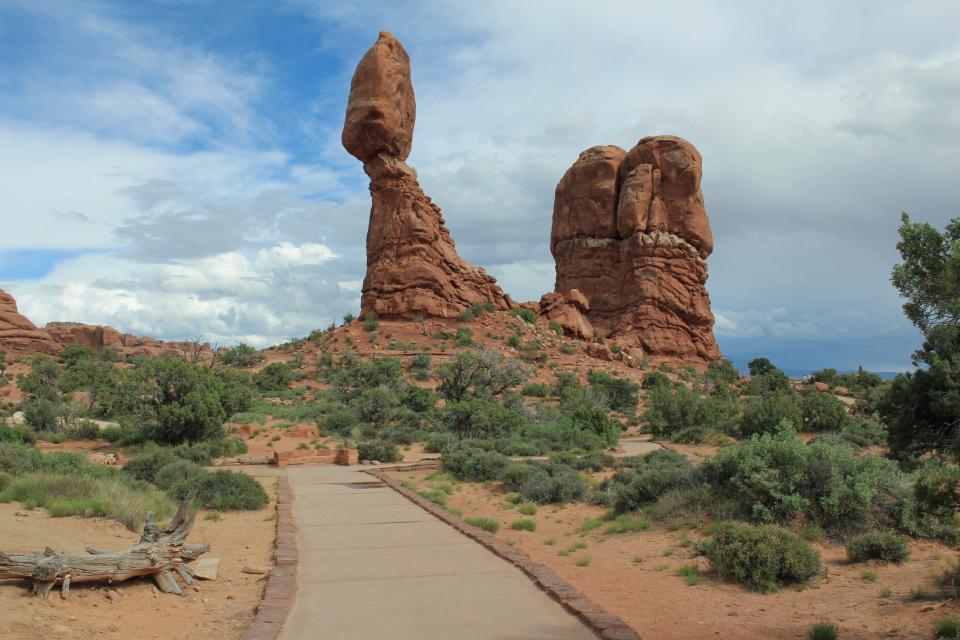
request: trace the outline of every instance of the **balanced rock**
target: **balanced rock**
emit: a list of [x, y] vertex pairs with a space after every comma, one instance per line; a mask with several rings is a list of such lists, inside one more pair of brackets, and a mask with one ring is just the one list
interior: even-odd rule
[[584, 151], [561, 179], [555, 193], [551, 247], [556, 263], [556, 292], [568, 296], [574, 289], [588, 301], [589, 309], [583, 313], [597, 334], [628, 346], [639, 346], [646, 355], [708, 361], [721, 358], [712, 330], [714, 320], [705, 286], [708, 273], [705, 259], [713, 250], [713, 240], [700, 186], [702, 161], [699, 153], [689, 142], [674, 136], [645, 137], [629, 152], [615, 146], [599, 146]]
[[410, 151], [415, 117], [415, 102], [410, 74], [409, 57], [401, 44], [390, 33], [382, 32], [378, 40], [361, 60], [353, 76], [342, 139], [345, 148], [362, 162], [369, 178], [372, 203], [367, 238], [367, 270], [362, 289], [361, 312], [387, 318], [420, 316], [446, 318], [455, 317], [472, 305], [489, 302], [501, 310], [513, 308], [513, 302], [483, 269], [471, 266], [459, 257], [440, 210], [422, 191], [415, 171], [404, 162]]
[[416, 105], [410, 73], [410, 62], [408, 54], [400, 42], [390, 32], [380, 32], [378, 40], [364, 55], [355, 70], [351, 83], [345, 122], [342, 134], [342, 143], [348, 152], [365, 163], [373, 159], [380, 153], [403, 161], [410, 155], [416, 114]]
[[0, 350], [6, 350], [10, 355], [43, 353], [50, 355], [57, 355], [63, 347], [57, 341], [44, 331], [39, 329], [28, 319], [19, 313], [15, 299], [9, 294], [0, 289]]

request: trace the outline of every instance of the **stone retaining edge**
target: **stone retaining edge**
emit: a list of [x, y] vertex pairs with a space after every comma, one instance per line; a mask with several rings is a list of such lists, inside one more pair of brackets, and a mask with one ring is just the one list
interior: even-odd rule
[[254, 619], [241, 635], [239, 640], [276, 640], [293, 606], [298, 587], [297, 578], [299, 555], [296, 525], [292, 511], [293, 496], [288, 479], [282, 476], [277, 478], [277, 504], [276, 533], [274, 555], [274, 565], [267, 579], [266, 587], [256, 608]]
[[[523, 571], [533, 582], [583, 623], [601, 640], [641, 640], [640, 636], [619, 617], [607, 611], [545, 565], [534, 561], [524, 553], [510, 546], [492, 534], [466, 523], [458, 517], [448, 512], [438, 505], [401, 486], [401, 482], [387, 475], [388, 470], [366, 469], [364, 471], [382, 481], [390, 487], [431, 514]], [[408, 470], [400, 467], [392, 471]]]

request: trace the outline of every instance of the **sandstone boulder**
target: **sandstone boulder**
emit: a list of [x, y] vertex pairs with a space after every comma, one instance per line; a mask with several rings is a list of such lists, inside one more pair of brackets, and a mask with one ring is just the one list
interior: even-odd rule
[[583, 314], [583, 307], [575, 302], [581, 302], [576, 296], [565, 296], [555, 292], [550, 292], [541, 297], [539, 304], [539, 314], [551, 322], [556, 322], [563, 330], [565, 335], [588, 340], [594, 338], [594, 330], [588, 319]]
[[361, 312], [387, 318], [420, 316], [446, 318], [455, 317], [472, 305], [489, 302], [501, 310], [512, 308], [513, 302], [483, 269], [471, 266], [459, 257], [440, 210], [422, 191], [415, 171], [404, 162], [410, 151], [415, 117], [415, 102], [410, 76], [409, 59], [401, 44], [389, 33], [384, 32], [360, 62], [352, 80], [342, 141], [347, 150], [364, 163], [364, 170], [369, 177], [372, 202], [367, 238], [367, 270], [362, 289]]
[[583, 152], [559, 182], [555, 195], [551, 247], [556, 263], [556, 292], [570, 296], [575, 289], [589, 303], [584, 315], [598, 335], [616, 340], [619, 345], [640, 347], [648, 355], [703, 361], [721, 358], [712, 330], [714, 320], [705, 286], [707, 278], [706, 258], [712, 251], [713, 241], [700, 187], [702, 157], [686, 140], [672, 136], [645, 137], [627, 153], [615, 146], [594, 147]]
[[352, 78], [342, 139], [343, 146], [363, 163], [370, 162], [380, 153], [404, 161], [411, 151], [416, 112], [415, 98], [410, 73], [410, 62], [408, 54], [400, 42], [390, 32], [381, 32], [377, 42], [368, 50], [359, 63]]

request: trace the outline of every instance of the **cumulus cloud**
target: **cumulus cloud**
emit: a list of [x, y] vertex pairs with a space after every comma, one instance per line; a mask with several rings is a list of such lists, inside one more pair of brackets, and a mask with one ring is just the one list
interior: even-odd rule
[[[260, 347], [308, 334], [313, 329], [324, 327], [334, 320], [333, 309], [357, 307], [358, 288], [353, 280], [336, 281], [339, 270], [334, 264], [341, 258], [324, 244], [280, 242], [249, 255], [236, 251], [167, 263], [134, 265], [118, 255], [85, 255], [61, 263], [41, 281], [16, 286], [20, 310], [38, 324], [66, 319], [94, 324], [108, 324], [132, 333], [181, 339], [197, 337], [223, 344], [241, 340]], [[122, 278], [104, 275], [119, 272]]]

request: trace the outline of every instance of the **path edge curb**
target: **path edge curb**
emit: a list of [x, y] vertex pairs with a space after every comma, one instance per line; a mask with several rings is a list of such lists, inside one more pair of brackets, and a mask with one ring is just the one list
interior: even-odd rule
[[[588, 627], [600, 640], [642, 640], [638, 633], [621, 619], [590, 599], [578, 589], [557, 574], [547, 566], [537, 562], [522, 552], [510, 546], [490, 533], [466, 523], [458, 517], [401, 485], [400, 481], [387, 475], [387, 470], [375, 469], [364, 469], [366, 473], [373, 476], [434, 516], [483, 546], [496, 555], [520, 569], [540, 588]], [[390, 470], [407, 470], [402, 467]]]
[[292, 512], [293, 495], [288, 478], [279, 475], [277, 482], [276, 530], [274, 549], [274, 565], [267, 579], [266, 585], [255, 611], [255, 617], [240, 636], [240, 640], [277, 640], [293, 606], [298, 588], [297, 575], [298, 571], [299, 553], [296, 524]]

